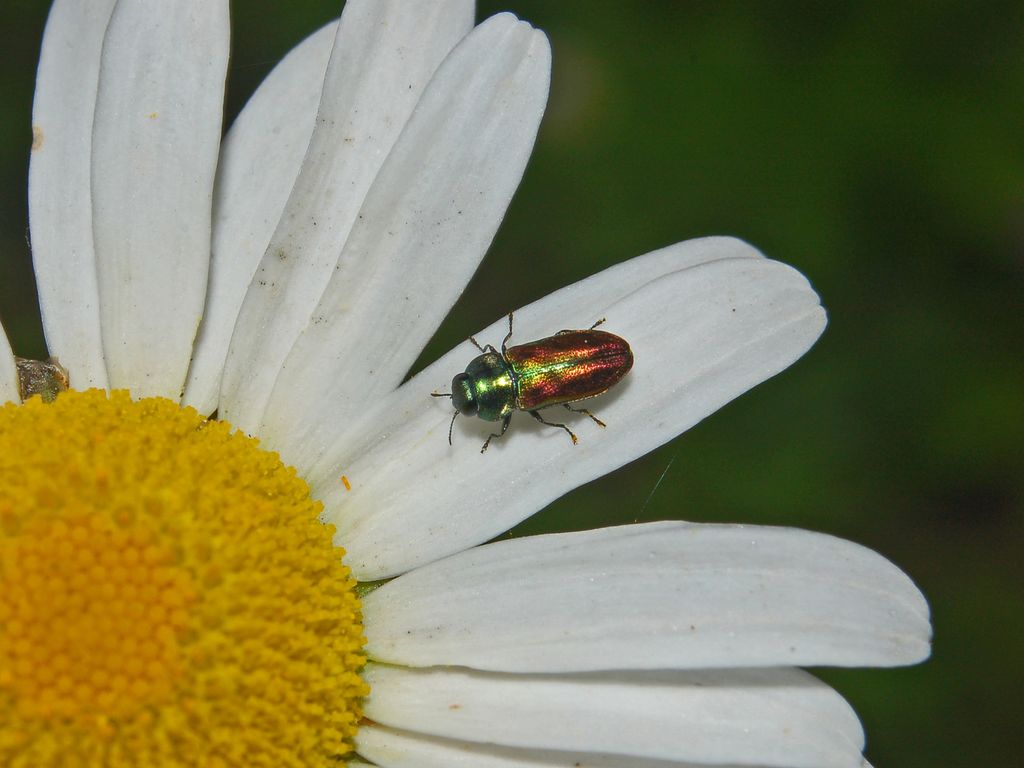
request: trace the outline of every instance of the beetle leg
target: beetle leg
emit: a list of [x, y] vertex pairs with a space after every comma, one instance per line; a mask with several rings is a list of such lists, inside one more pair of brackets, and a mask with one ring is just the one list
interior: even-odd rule
[[502, 342], [502, 355], [504, 355], [506, 351], [507, 347], [507, 341], [511, 338], [513, 331], [512, 332], [513, 324], [513, 312], [510, 311], [508, 315], [509, 326], [509, 330]]
[[[606, 318], [601, 318], [591, 326], [588, 330], [592, 330], [603, 324], [606, 320]], [[570, 329], [559, 330], [555, 335], [562, 335], [576, 332], [576, 330]]]
[[511, 414], [507, 414], [503, 419], [500, 433], [491, 433], [486, 440], [482, 447], [480, 452], [484, 453], [487, 449], [492, 438], [499, 438], [504, 435], [509, 425], [511, 417]]
[[538, 411], [535, 410], [529, 411], [530, 415], [543, 424], [554, 427], [557, 427], [565, 430], [572, 440], [574, 446], [578, 441], [577, 437], [568, 427], [568, 426], [562, 423], [554, 423], [544, 420], [541, 416]]
[[606, 427], [606, 424], [588, 410], [583, 408], [575, 409], [568, 404], [563, 404], [566, 409], [574, 413], [580, 413], [586, 415], [601, 427]]

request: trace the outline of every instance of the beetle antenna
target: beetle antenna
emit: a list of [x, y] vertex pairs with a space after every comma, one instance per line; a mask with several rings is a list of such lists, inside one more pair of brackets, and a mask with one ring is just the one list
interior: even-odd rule
[[430, 393], [432, 397], [447, 397], [451, 398], [452, 397], [451, 393]]
[[449, 429], [449, 433], [448, 438], [450, 447], [452, 444], [452, 432], [455, 420], [459, 414], [459, 410], [456, 410], [451, 421]]

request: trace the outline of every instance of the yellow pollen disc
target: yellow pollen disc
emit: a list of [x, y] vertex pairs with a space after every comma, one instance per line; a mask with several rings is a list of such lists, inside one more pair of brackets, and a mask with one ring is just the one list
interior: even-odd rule
[[223, 422], [207, 421], [192, 409], [157, 398], [133, 402], [126, 392], [63, 392], [49, 405], [36, 396], [20, 406], [0, 406], [0, 767], [147, 768], [257, 766], [297, 768], [332, 765], [350, 751], [368, 688], [359, 676], [364, 661], [360, 608], [342, 551], [332, 545], [333, 527], [318, 522], [320, 509], [295, 471]]

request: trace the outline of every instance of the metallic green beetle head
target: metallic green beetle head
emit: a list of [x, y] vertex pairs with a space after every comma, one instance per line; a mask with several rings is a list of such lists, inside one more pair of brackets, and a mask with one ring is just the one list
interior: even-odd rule
[[471, 360], [464, 373], [456, 374], [452, 381], [452, 401], [457, 411], [466, 416], [476, 416], [486, 421], [498, 421], [510, 413], [515, 408], [515, 390], [511, 370], [501, 354], [494, 352], [487, 352]]
[[465, 416], [472, 416], [476, 415], [479, 407], [475, 394], [473, 385], [473, 381], [467, 373], [463, 372], [458, 374], [453, 378], [451, 386], [452, 392], [452, 401], [457, 411]]
[[466, 416], [477, 416], [486, 421], [497, 421], [505, 419], [504, 426], [507, 427], [508, 417], [516, 407], [516, 385], [512, 370], [502, 354], [492, 350], [481, 355], [471, 361], [464, 372], [457, 374], [452, 381], [452, 393], [431, 393], [433, 397], [451, 397], [455, 410], [449, 429], [449, 445], [455, 420], [459, 414]]

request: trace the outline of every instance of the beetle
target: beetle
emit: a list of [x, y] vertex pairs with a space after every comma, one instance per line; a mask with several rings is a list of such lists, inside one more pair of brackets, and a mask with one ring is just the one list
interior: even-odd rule
[[633, 366], [633, 354], [628, 342], [614, 334], [594, 329], [603, 323], [603, 318], [586, 330], [562, 330], [552, 336], [512, 347], [506, 346], [512, 335], [513, 315], [508, 313], [509, 330], [502, 342], [500, 352], [491, 345], [483, 347], [470, 335], [470, 340], [482, 354], [471, 360], [464, 371], [453, 378], [450, 393], [430, 393], [435, 397], [451, 397], [455, 410], [449, 430], [449, 445], [452, 441], [452, 431], [457, 415], [476, 416], [486, 421], [501, 421], [500, 432], [490, 434], [481, 448], [481, 453], [486, 451], [492, 439], [501, 437], [507, 431], [513, 411], [525, 411], [542, 424], [563, 429], [575, 445], [579, 439], [566, 424], [547, 421], [538, 413], [542, 409], [561, 404], [570, 411], [585, 414], [601, 427], [607, 426], [589, 411], [582, 408], [572, 408], [569, 404], [602, 394], [621, 380]]

